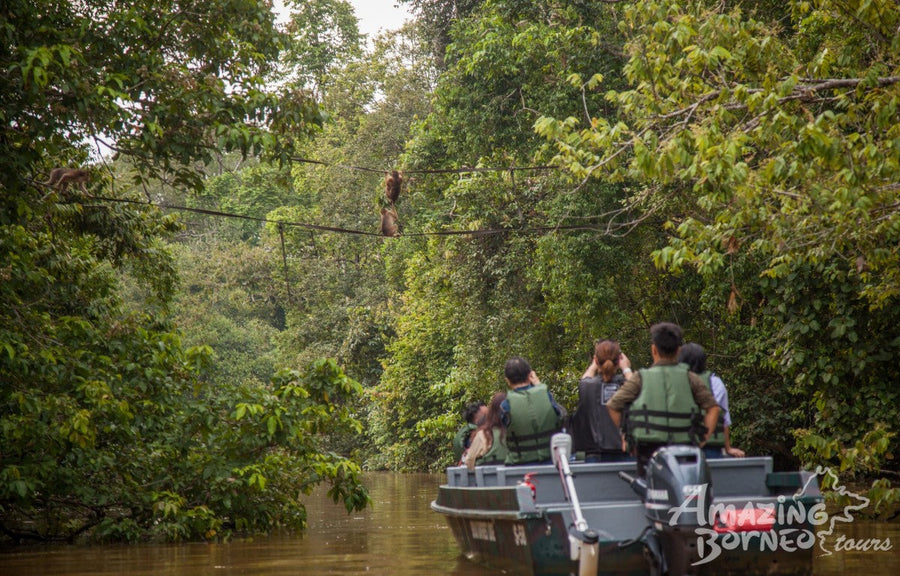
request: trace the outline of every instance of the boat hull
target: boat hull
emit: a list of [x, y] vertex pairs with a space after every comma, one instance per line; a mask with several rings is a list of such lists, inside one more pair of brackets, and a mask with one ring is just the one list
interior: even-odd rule
[[[559, 472], [552, 466], [497, 466], [471, 471], [456, 467], [448, 469], [448, 482], [441, 486], [431, 508], [444, 515], [463, 554], [472, 561], [514, 574], [531, 576], [579, 574], [579, 563], [570, 532], [575, 520], [560, 484]], [[769, 458], [731, 460], [721, 464], [711, 462], [714, 490], [719, 487], [714, 503], [721, 508], [730, 507], [739, 516], [742, 511], [772, 507], [774, 524], [763, 530], [748, 530], [738, 525], [735, 530], [715, 531], [713, 524], [680, 529], [692, 556], [691, 574], [811, 574], [815, 532], [809, 521], [813, 507], [822, 501], [814, 476], [800, 473], [772, 474]], [[572, 468], [584, 517], [599, 536], [598, 575], [642, 575], [652, 572], [652, 558], [640, 536], [648, 525], [644, 505], [618, 476], [618, 470], [632, 472], [634, 464], [572, 464]]]

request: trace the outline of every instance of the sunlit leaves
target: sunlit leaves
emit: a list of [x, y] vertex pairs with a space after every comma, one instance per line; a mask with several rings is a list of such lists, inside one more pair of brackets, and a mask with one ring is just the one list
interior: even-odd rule
[[293, 42], [285, 57], [286, 61], [297, 74], [300, 85], [314, 90], [321, 96], [326, 85], [331, 79], [333, 71], [348, 64], [349, 60], [360, 55], [360, 43], [361, 39], [352, 5], [344, 0], [307, 0], [302, 2], [290, 1], [286, 4], [292, 9], [287, 31], [293, 35]]

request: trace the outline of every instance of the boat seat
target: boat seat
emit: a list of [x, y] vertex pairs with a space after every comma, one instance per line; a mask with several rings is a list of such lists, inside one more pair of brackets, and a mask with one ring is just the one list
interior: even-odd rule
[[767, 477], [772, 471], [772, 457], [748, 457], [746, 458], [733, 458], [711, 459], [707, 461], [712, 479], [714, 497], [725, 497], [751, 494], [758, 495], [770, 495], [770, 490], [766, 483]]

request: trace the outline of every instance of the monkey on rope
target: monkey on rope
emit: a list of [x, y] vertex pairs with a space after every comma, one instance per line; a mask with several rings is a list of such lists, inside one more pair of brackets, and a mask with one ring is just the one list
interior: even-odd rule
[[396, 211], [393, 207], [391, 208], [381, 207], [381, 231], [384, 236], [391, 237], [398, 237], [400, 234], [399, 229], [398, 216]]
[[386, 173], [385, 184], [385, 193], [392, 206], [398, 199], [401, 191], [402, 177], [398, 171], [394, 170], [387, 174]]
[[77, 185], [83, 193], [87, 193], [86, 185], [90, 177], [90, 172], [82, 169], [62, 168], [55, 168], [50, 173], [49, 179], [41, 184], [48, 187], [55, 187], [61, 193], [66, 191], [70, 185]]

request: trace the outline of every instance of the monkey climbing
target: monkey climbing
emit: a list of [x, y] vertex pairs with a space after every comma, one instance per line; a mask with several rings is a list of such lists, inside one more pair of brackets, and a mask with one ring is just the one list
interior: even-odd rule
[[396, 237], [400, 235], [399, 228], [398, 218], [396, 210], [393, 208], [381, 207], [381, 231], [384, 236], [391, 237]]
[[391, 207], [381, 207], [381, 232], [384, 236], [391, 237], [396, 237], [400, 235], [400, 226], [398, 220], [398, 215], [395, 204], [399, 198], [402, 184], [402, 175], [396, 169], [386, 173], [384, 181], [385, 191], [385, 196]]
[[402, 176], [398, 171], [394, 170], [386, 175], [385, 180], [385, 194], [387, 198], [393, 206], [398, 199], [401, 191], [402, 181]]
[[41, 183], [48, 187], [54, 187], [61, 193], [66, 191], [70, 185], [77, 185], [83, 193], [87, 193], [86, 185], [90, 177], [90, 172], [82, 169], [60, 168], [56, 168], [51, 171], [48, 181]]

